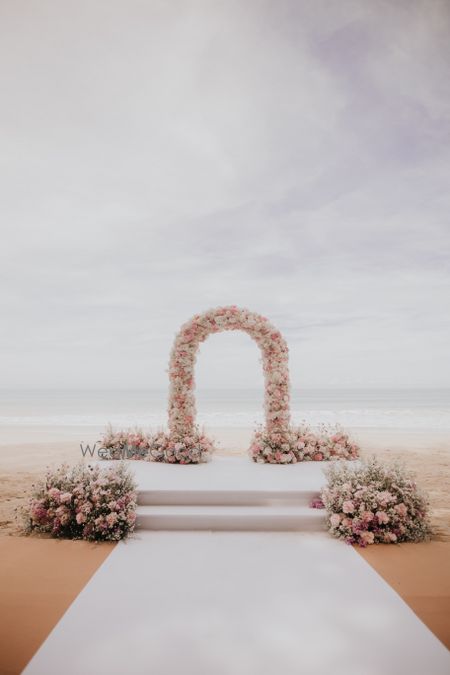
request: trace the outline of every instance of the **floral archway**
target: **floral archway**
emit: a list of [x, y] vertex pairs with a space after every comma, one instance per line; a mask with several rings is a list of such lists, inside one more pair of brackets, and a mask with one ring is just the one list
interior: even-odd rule
[[233, 305], [210, 310], [202, 314], [198, 314], [182, 326], [175, 339], [170, 358], [169, 430], [172, 435], [189, 436], [194, 432], [196, 415], [194, 369], [199, 346], [210, 334], [230, 330], [240, 330], [245, 332], [254, 340], [261, 350], [265, 385], [265, 412], [266, 428], [269, 433], [284, 433], [288, 431], [290, 418], [289, 395], [288, 347], [280, 332], [264, 317], [246, 309], [241, 309]]
[[169, 368], [170, 385], [168, 413], [169, 417], [169, 434], [163, 430], [147, 434], [139, 430], [127, 430], [115, 432], [109, 427], [102, 440], [103, 447], [108, 450], [110, 458], [145, 459], [151, 461], [186, 464], [207, 461], [214, 449], [212, 440], [196, 426], [195, 384], [194, 371], [199, 346], [210, 334], [228, 330], [240, 330], [246, 332], [256, 343], [262, 352], [262, 364], [265, 382], [265, 425], [254, 432], [249, 451], [251, 458], [258, 463], [292, 464], [301, 461], [319, 461], [333, 459], [353, 459], [358, 456], [358, 446], [340, 429], [331, 430], [322, 426], [317, 433], [306, 426], [294, 427], [290, 425], [290, 383], [288, 365], [288, 347], [280, 332], [264, 316], [233, 305], [209, 310], [195, 316], [182, 326], [175, 339], [171, 353]]

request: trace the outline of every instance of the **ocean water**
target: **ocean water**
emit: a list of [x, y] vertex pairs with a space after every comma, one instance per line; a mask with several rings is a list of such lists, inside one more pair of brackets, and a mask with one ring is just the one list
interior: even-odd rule
[[[137, 425], [144, 428], [165, 426], [167, 422], [167, 390], [52, 390], [0, 391], [0, 435], [2, 427], [88, 427], [103, 428], [108, 422], [117, 428]], [[333, 425], [337, 423], [346, 428], [363, 428], [450, 431], [450, 389], [305, 389], [292, 391], [291, 398], [292, 422], [297, 423], [304, 421], [314, 426], [324, 423]], [[249, 390], [200, 390], [197, 396], [198, 423], [209, 428], [247, 428], [263, 422], [263, 391]]]

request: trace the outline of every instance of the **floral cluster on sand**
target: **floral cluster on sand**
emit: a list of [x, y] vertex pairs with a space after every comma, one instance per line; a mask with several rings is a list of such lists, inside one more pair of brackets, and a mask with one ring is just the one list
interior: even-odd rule
[[252, 439], [249, 450], [250, 457], [257, 463], [286, 464], [295, 463], [299, 461], [297, 450], [297, 436], [292, 428], [285, 431], [278, 431], [270, 433], [264, 428], [257, 430]]
[[144, 459], [148, 456], [154, 435], [150, 435], [137, 428], [136, 429], [120, 430], [114, 431], [111, 425], [108, 425], [101, 438], [101, 457], [109, 459], [136, 459], [134, 460]]
[[121, 463], [117, 466], [102, 469], [98, 466], [92, 467], [81, 463], [73, 467], [65, 464], [53, 470], [48, 470], [43, 481], [35, 485], [27, 507], [23, 513], [26, 531], [48, 533], [53, 537], [62, 538], [96, 540], [121, 540], [134, 530], [136, 516], [136, 486], [130, 471]]
[[152, 439], [152, 444], [147, 458], [151, 461], [185, 464], [195, 463], [199, 463], [208, 461], [214, 449], [213, 442], [200, 430], [194, 427], [189, 434], [185, 435], [175, 433], [169, 434], [160, 433], [155, 435]]
[[[288, 464], [303, 461], [323, 461], [337, 459], [356, 459], [359, 455], [359, 446], [349, 438], [348, 434], [339, 428], [329, 429], [323, 426], [317, 434], [305, 425], [299, 427], [289, 427], [287, 431], [276, 431], [269, 434], [264, 427], [255, 432], [249, 450], [251, 458], [257, 463]], [[139, 430], [129, 430], [115, 431], [109, 426], [101, 440], [102, 451], [100, 456], [104, 459], [127, 459], [186, 464], [208, 461], [215, 449], [213, 441], [202, 431], [195, 426], [189, 435], [168, 434], [163, 431], [145, 433]], [[106, 448], [107, 454], [103, 452]]]
[[[355, 465], [331, 465], [326, 471], [328, 482], [321, 495], [322, 504], [327, 510], [327, 519], [330, 533], [336, 537], [344, 539], [348, 544], [358, 544], [363, 547], [375, 543], [419, 542], [430, 537], [430, 527], [428, 517], [428, 504], [426, 496], [418, 489], [413, 476], [400, 465], [383, 465], [374, 457], [369, 460], [359, 462]], [[319, 507], [321, 503], [315, 503], [315, 508]]]
[[207, 462], [214, 450], [213, 441], [206, 436], [204, 432], [194, 426], [189, 434], [183, 435], [175, 433], [169, 434], [161, 430], [153, 432], [144, 432], [140, 430], [123, 430], [115, 431], [109, 425], [101, 439], [101, 445], [100, 458], [105, 459], [143, 460], [149, 461], [186, 464]]
[[320, 426], [317, 433], [313, 432], [310, 427], [303, 425], [296, 428], [297, 438], [297, 448], [299, 461], [322, 461], [338, 459], [354, 460], [358, 458], [360, 453], [360, 449], [357, 443], [350, 438], [349, 434], [337, 425], [334, 427], [329, 427], [325, 425]]
[[348, 434], [338, 427], [331, 429], [322, 426], [317, 434], [309, 426], [303, 425], [299, 427], [291, 427], [285, 432], [268, 433], [266, 429], [256, 431], [252, 440], [249, 452], [253, 460], [258, 463], [294, 463], [302, 461], [322, 461], [338, 459], [354, 460], [359, 456], [359, 446], [349, 438]]

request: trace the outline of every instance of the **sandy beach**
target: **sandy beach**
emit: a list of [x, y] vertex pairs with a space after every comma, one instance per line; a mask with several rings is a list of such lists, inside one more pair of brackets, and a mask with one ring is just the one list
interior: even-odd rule
[[[0, 526], [2, 559], [0, 579], [0, 604], [7, 621], [0, 629], [10, 646], [0, 661], [0, 673], [18, 674], [112, 549], [113, 544], [88, 544], [84, 542], [59, 542], [43, 537], [22, 537], [15, 512], [24, 504], [32, 483], [41, 477], [46, 467], [65, 462], [72, 464], [83, 459], [79, 442], [92, 444], [99, 436], [97, 429], [81, 428], [40, 428], [36, 429], [5, 429], [0, 447]], [[403, 544], [396, 546], [375, 546], [357, 550], [397, 592], [421, 619], [450, 648], [450, 499], [448, 488], [450, 469], [450, 437], [442, 433], [427, 433], [393, 430], [354, 429], [351, 433], [360, 444], [363, 456], [375, 455], [385, 460], [402, 462], [416, 474], [418, 484], [429, 494], [431, 522], [434, 531], [432, 541], [421, 544]], [[215, 439], [219, 454], [245, 454], [252, 431], [248, 429], [215, 428], [208, 432]], [[28, 609], [31, 605], [34, 611], [32, 617]]]
[[[41, 476], [47, 466], [55, 465], [62, 462], [75, 463], [83, 459], [79, 442], [93, 444], [99, 437], [99, 429], [77, 428], [54, 429], [41, 427], [37, 429], [30, 428], [25, 431], [12, 428], [3, 429], [0, 444], [0, 531], [2, 535], [14, 534], [18, 531], [14, 516], [15, 509], [25, 503], [26, 495], [32, 483]], [[429, 494], [431, 519], [434, 532], [433, 539], [440, 541], [450, 541], [450, 495], [448, 489], [450, 473], [450, 435], [440, 432], [425, 432], [402, 430], [383, 430], [353, 429], [351, 434], [360, 444], [363, 456], [375, 455], [384, 460], [401, 462], [416, 474], [417, 484]], [[252, 433], [251, 429], [215, 428], [208, 432], [215, 439], [219, 454], [236, 454], [245, 453]], [[19, 437], [24, 439], [22, 443], [12, 442]]]
[[[0, 67], [5, 95], [0, 108], [1, 176], [0, 492], [0, 675], [18, 675], [92, 577], [95, 583], [119, 560], [97, 599], [86, 605], [104, 610], [106, 619], [65, 631], [55, 668], [37, 666], [39, 673], [146, 673], [148, 662], [156, 675], [174, 670], [166, 655], [178, 657], [183, 672], [329, 675], [447, 675], [447, 664], [436, 670], [433, 652], [446, 653], [399, 599], [398, 594], [443, 643], [450, 647], [450, 325], [446, 310], [450, 285], [449, 169], [450, 89], [448, 85], [450, 1], [248, 2], [13, 2], [0, 2]], [[52, 539], [50, 534], [26, 534], [34, 486], [44, 480], [47, 469], [101, 460], [101, 437], [111, 431], [111, 446], [138, 445], [167, 466], [139, 465], [150, 481], [137, 479], [137, 501], [123, 494], [132, 483], [98, 480], [92, 487], [51, 494], [60, 504], [35, 503], [33, 516], [56, 534], [119, 538], [137, 524], [130, 541], [115, 544]], [[415, 480], [380, 490], [376, 482], [334, 495], [334, 519], [314, 501], [325, 482], [326, 461], [288, 467], [301, 454], [280, 436], [295, 427], [331, 435], [323, 454], [307, 441], [302, 456], [327, 457], [343, 442], [336, 431], [348, 432], [362, 456], [403, 465]], [[418, 541], [428, 532], [423, 498], [428, 499], [429, 541], [351, 547], [326, 532], [326, 522], [350, 542], [397, 541], [404, 533]], [[235, 548], [215, 544], [217, 532], [262, 534], [269, 540], [267, 561], [250, 536], [235, 537]], [[218, 588], [231, 609], [229, 645], [213, 613], [220, 603], [208, 589]], [[132, 651], [110, 631], [116, 617], [134, 618], [142, 607], [142, 621], [126, 625], [127, 637], [140, 639]], [[206, 608], [195, 622], [197, 580], [203, 581]], [[151, 536], [173, 530], [176, 554]], [[189, 603], [167, 605], [167, 623], [161, 621], [163, 601], [179, 597], [185, 589]], [[211, 539], [209, 560], [193, 541], [201, 531]], [[141, 671], [115, 658], [119, 652], [144, 659]], [[254, 669], [238, 652], [243, 643], [260, 660]], [[96, 669], [92, 656], [99, 646], [108, 657]], [[280, 656], [273, 667], [267, 657], [271, 639]], [[272, 534], [286, 532], [286, 547], [273, 545]], [[217, 453], [208, 466], [194, 466], [211, 454], [210, 438]], [[199, 484], [193, 489], [186, 482], [186, 463]], [[172, 483], [172, 462], [179, 462], [179, 484]], [[116, 588], [131, 603], [114, 606]], [[158, 669], [153, 644], [162, 649], [163, 668]], [[185, 551], [198, 553], [188, 573]], [[126, 545], [139, 546], [135, 567]], [[147, 560], [160, 555], [160, 562], [147, 574]], [[87, 666], [74, 659], [79, 641]], [[247, 565], [249, 583], [234, 581]], [[154, 612], [156, 635], [146, 613], [149, 604]], [[136, 580], [136, 602], [125, 585]], [[326, 562], [335, 564], [324, 584]], [[349, 442], [346, 454], [356, 458], [355, 446]], [[258, 594], [269, 611], [259, 613]], [[229, 654], [238, 667], [227, 668]]]

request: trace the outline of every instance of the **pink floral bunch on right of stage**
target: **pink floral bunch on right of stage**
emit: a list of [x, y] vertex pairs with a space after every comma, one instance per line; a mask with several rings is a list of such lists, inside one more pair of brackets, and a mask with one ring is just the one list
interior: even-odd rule
[[350, 544], [358, 544], [363, 547], [376, 543], [418, 542], [428, 538], [430, 534], [430, 526], [428, 518], [428, 504], [426, 496], [419, 490], [412, 476], [402, 466], [395, 464], [391, 466], [382, 464], [374, 456], [372, 459], [352, 465], [346, 463], [333, 465], [326, 470], [328, 482], [321, 495], [322, 502], [328, 513], [328, 524], [330, 533], [335, 537], [343, 539]]

